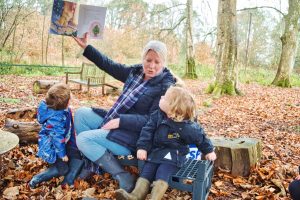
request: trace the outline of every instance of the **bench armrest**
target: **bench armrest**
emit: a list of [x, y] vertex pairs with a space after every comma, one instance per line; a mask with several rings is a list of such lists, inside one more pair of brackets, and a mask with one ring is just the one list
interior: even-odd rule
[[65, 72], [65, 74], [81, 74], [81, 72]]

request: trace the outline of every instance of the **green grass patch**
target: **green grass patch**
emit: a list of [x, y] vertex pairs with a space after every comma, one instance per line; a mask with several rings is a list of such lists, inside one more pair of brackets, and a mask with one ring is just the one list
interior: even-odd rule
[[0, 102], [2, 103], [15, 104], [20, 103], [21, 100], [20, 99], [10, 98], [0, 98]]
[[65, 71], [71, 71], [67, 69], [67, 67], [62, 68], [56, 67], [42, 67], [32, 66], [28, 65], [30, 66], [0, 66], [0, 74], [3, 75], [9, 75], [11, 74], [16, 75], [35, 76], [39, 76], [43, 75], [50, 76], [55, 76], [64, 75]]
[[[276, 70], [272, 69], [260, 68], [257, 67], [253, 68], [248, 67], [245, 72], [244, 67], [240, 67], [239, 70], [239, 81], [246, 84], [251, 83], [257, 83], [261, 85], [271, 85], [271, 84], [274, 79], [276, 74]], [[206, 80], [204, 81], [212, 80], [214, 75], [214, 66], [199, 64], [199, 62], [196, 66], [196, 71], [198, 76], [198, 80]], [[174, 73], [180, 77], [183, 77], [185, 73], [185, 65], [183, 64], [169, 64], [169, 67]], [[292, 86], [300, 87], [300, 74], [293, 72], [291, 76], [291, 82]]]
[[[214, 71], [214, 67], [212, 66], [204, 65], [200, 64], [196, 64], [196, 71], [199, 80], [209, 80], [213, 77]], [[169, 64], [168, 66], [172, 71], [173, 72], [180, 77], [183, 77], [185, 74], [185, 64]]]
[[[240, 69], [239, 72], [239, 81], [241, 81], [243, 83], [257, 83], [261, 85], [271, 85], [271, 84], [275, 77], [277, 71], [273, 69], [255, 68], [249, 68], [245, 71], [244, 69]], [[291, 76], [291, 82], [292, 86], [296, 86], [299, 87], [300, 85], [300, 74], [293, 72]]]

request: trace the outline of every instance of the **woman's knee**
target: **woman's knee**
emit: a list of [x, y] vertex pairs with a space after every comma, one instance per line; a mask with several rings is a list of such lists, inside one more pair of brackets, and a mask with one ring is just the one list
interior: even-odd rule
[[75, 111], [74, 118], [78, 118], [85, 117], [88, 113], [92, 111], [91, 108], [87, 107], [81, 107], [79, 108]]
[[80, 151], [84, 150], [89, 143], [89, 137], [87, 137], [88, 133], [88, 131], [84, 131], [86, 132], [83, 132], [76, 137], [76, 142], [77, 146]]

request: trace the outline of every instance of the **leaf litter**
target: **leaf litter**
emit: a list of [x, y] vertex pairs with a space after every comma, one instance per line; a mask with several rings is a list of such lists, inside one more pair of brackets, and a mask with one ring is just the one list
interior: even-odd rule
[[[227, 171], [219, 168], [215, 171], [210, 192], [209, 199], [290, 199], [288, 191], [288, 185], [297, 174], [297, 167], [300, 163], [300, 88], [281, 88], [270, 86], [263, 86], [255, 84], [241, 84], [240, 88], [243, 93], [243, 96], [226, 96], [216, 99], [204, 92], [209, 83], [196, 80], [185, 80], [187, 86], [195, 96], [199, 115], [198, 120], [205, 130], [208, 136], [221, 136], [233, 138], [242, 137], [251, 137], [261, 139], [263, 143], [261, 162], [251, 169], [249, 177], [234, 177]], [[18, 147], [3, 155], [3, 165], [0, 169], [0, 191], [6, 199], [79, 199], [86, 196], [101, 199], [114, 199], [114, 192], [118, 187], [117, 182], [113, 180], [109, 174], [95, 175], [86, 181], [76, 180], [74, 186], [62, 188], [58, 185], [62, 179], [54, 178], [35, 189], [29, 189], [27, 184], [30, 179], [41, 170], [46, 169], [47, 165], [35, 156], [37, 149], [37, 144], [29, 144]], [[44, 94], [35, 95], [31, 92], [34, 80], [56, 80], [65, 81], [63, 76], [39, 76], [33, 77], [10, 75], [2, 75], [0, 85], [0, 99], [17, 99], [21, 101], [0, 101], [0, 128], [3, 128], [7, 111], [11, 109], [23, 109], [27, 107], [36, 107], [43, 98]], [[92, 88], [89, 95], [84, 87], [83, 91], [72, 91], [72, 99], [71, 104], [74, 109], [84, 106], [96, 106], [109, 109], [116, 100], [117, 96], [109, 95], [101, 96], [101, 88]], [[169, 188], [163, 199], [185, 200], [191, 198], [191, 193]], [[137, 168], [126, 168], [137, 174]], [[119, 82], [114, 82], [116, 86], [123, 87]], [[70, 85], [74, 90], [78, 85]]]

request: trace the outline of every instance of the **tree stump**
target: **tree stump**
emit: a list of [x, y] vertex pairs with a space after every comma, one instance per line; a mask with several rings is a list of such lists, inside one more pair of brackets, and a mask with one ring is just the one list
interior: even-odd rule
[[19, 140], [18, 136], [12, 133], [0, 130], [0, 172], [2, 172], [3, 165], [2, 160], [2, 154], [3, 154], [14, 148], [14, 147], [18, 145], [19, 141]]
[[42, 94], [47, 92], [50, 87], [57, 83], [59, 83], [59, 81], [55, 80], [38, 80], [33, 83], [33, 92], [36, 94]]
[[19, 140], [18, 136], [12, 133], [1, 130], [0, 131], [0, 155], [7, 152], [12, 149], [17, 145], [18, 145], [19, 141]]
[[18, 136], [19, 136], [20, 142], [21, 143], [37, 143], [38, 137], [38, 132], [39, 132], [41, 127], [39, 123], [35, 122], [22, 122], [10, 119], [6, 119], [5, 121], [4, 130], [14, 133]]
[[237, 176], [248, 176], [250, 173], [250, 168], [260, 161], [262, 153], [261, 141], [259, 139], [249, 138], [237, 138], [233, 139], [227, 138], [210, 138], [213, 144], [216, 148], [215, 151], [217, 155], [217, 159], [215, 162], [214, 166], [229, 170], [230, 170], [232, 175]]

